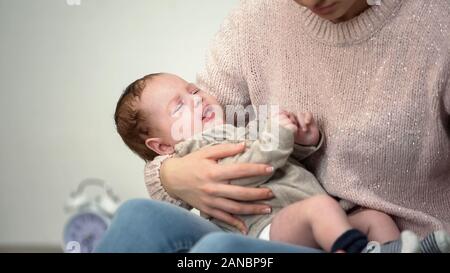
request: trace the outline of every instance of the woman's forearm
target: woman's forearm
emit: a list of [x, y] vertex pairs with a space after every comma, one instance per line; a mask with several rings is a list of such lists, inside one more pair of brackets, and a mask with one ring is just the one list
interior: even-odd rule
[[171, 156], [159, 156], [152, 161], [147, 163], [144, 170], [145, 184], [149, 195], [151, 199], [167, 202], [188, 209], [192, 208], [186, 203], [178, 199], [171, 197], [168, 193], [163, 186], [161, 181], [160, 174], [161, 166], [164, 160], [168, 159]]

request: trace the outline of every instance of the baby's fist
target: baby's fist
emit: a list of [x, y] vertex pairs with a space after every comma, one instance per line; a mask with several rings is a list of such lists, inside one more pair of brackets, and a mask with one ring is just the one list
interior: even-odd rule
[[310, 112], [306, 112], [304, 113], [300, 113], [297, 115], [298, 127], [299, 127], [295, 134], [295, 143], [297, 143], [306, 146], [313, 146], [317, 145], [320, 139], [320, 132], [316, 122]]
[[295, 135], [296, 134], [298, 130], [298, 126], [295, 121], [295, 120], [292, 119], [290, 114], [286, 112], [283, 111], [278, 114], [278, 119], [279, 125], [287, 129], [292, 131]]

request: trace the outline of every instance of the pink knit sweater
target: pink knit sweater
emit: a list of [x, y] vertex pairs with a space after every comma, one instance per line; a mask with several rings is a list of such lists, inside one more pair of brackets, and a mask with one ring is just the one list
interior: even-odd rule
[[[410, 229], [421, 234], [437, 229], [450, 229], [450, 0], [423, 1], [419, 0], [383, 0], [380, 6], [374, 6], [352, 20], [337, 24], [324, 20], [290, 0], [244, 0], [227, 19], [211, 45], [205, 69], [198, 77], [198, 85], [216, 95], [222, 104], [252, 104], [256, 105], [277, 104], [290, 111], [312, 111], [327, 137], [324, 148], [307, 162], [307, 166], [314, 172], [329, 194], [345, 199], [365, 207], [374, 208], [392, 215], [401, 229]], [[159, 167], [164, 157], [160, 157], [145, 166], [145, 181], [151, 197], [187, 207], [184, 203], [168, 196], [159, 180]]]

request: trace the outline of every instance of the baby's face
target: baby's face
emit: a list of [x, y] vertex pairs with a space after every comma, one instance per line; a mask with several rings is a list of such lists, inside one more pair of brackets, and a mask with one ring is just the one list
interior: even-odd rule
[[149, 122], [150, 127], [156, 132], [157, 136], [164, 144], [173, 146], [177, 143], [194, 135], [214, 125], [223, 123], [223, 111], [215, 98], [207, 93], [201, 90], [193, 84], [189, 83], [177, 76], [169, 74], [162, 74], [149, 81], [141, 96], [140, 107]]

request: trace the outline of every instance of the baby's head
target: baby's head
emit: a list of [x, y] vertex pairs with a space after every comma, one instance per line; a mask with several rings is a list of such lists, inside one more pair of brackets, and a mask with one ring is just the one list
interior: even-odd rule
[[148, 75], [130, 84], [124, 91], [117, 104], [115, 114], [115, 121], [118, 132], [128, 147], [146, 161], [152, 160], [155, 156], [173, 153], [175, 145], [181, 141], [194, 135], [213, 125], [223, 123], [223, 111], [214, 97], [201, 90], [193, 84], [186, 81], [175, 75], [163, 73]]

